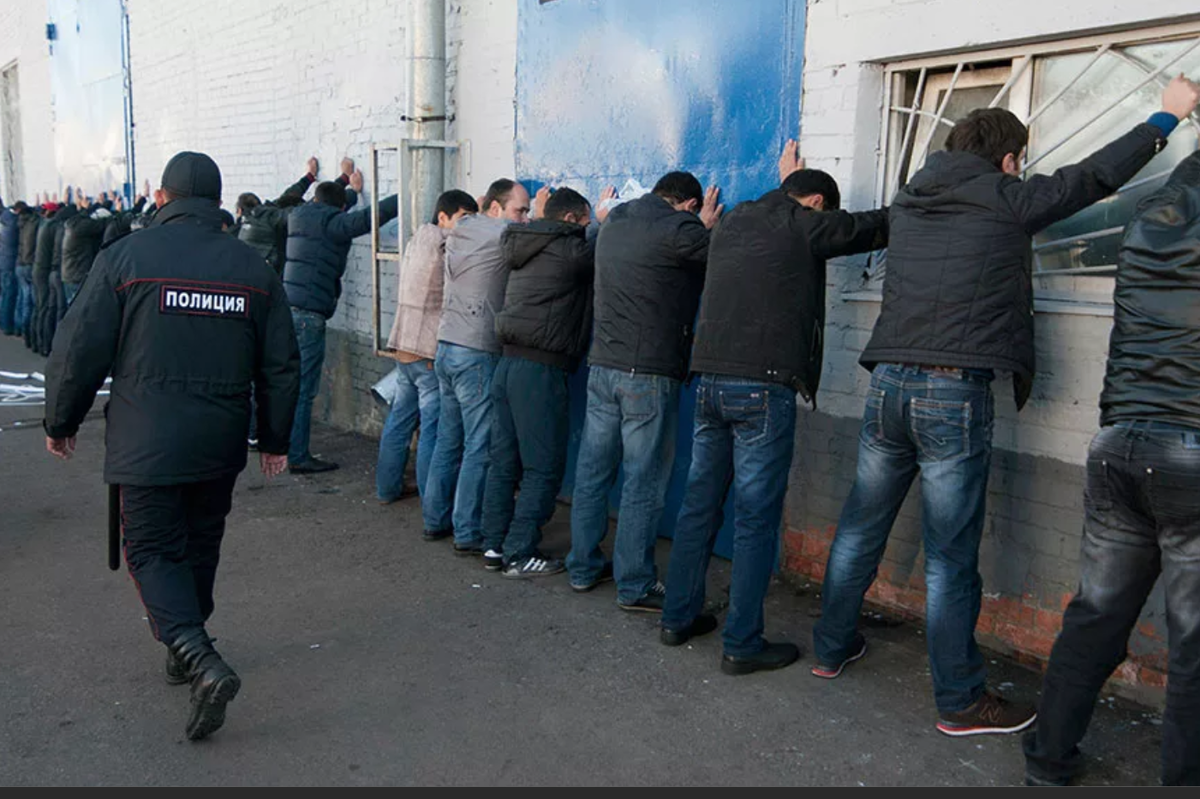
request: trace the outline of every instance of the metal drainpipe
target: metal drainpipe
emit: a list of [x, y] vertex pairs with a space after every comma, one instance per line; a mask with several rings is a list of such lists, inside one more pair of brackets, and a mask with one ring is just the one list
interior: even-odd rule
[[[446, 128], [446, 107], [445, 94], [446, 72], [445, 23], [445, 0], [410, 0], [409, 41], [409, 111], [405, 118], [409, 126], [409, 139], [443, 141]], [[415, 147], [412, 151], [411, 175], [409, 197], [405, 199], [409, 211], [406, 222], [410, 236], [422, 224], [430, 220], [444, 185], [445, 153], [443, 149]]]

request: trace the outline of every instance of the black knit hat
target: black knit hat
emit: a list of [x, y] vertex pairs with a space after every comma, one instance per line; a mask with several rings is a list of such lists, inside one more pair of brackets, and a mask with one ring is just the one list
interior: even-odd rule
[[216, 163], [206, 154], [185, 151], [177, 154], [167, 163], [162, 176], [162, 188], [181, 198], [192, 197], [220, 201], [222, 191], [222, 183], [220, 171]]

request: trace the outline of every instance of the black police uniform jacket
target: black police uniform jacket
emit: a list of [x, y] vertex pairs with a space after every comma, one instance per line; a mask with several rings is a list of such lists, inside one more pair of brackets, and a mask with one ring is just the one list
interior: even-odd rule
[[586, 351], [592, 321], [592, 288], [594, 273], [594, 240], [587, 241], [587, 229], [577, 224], [551, 220], [537, 220], [527, 225], [511, 225], [503, 234], [502, 243], [505, 259], [510, 270], [503, 309], [496, 315], [495, 328], [506, 354], [573, 371]]
[[967, 152], [937, 152], [902, 190], [891, 206], [890, 241], [881, 312], [861, 362], [868, 370], [880, 363], [911, 363], [936, 366], [1012, 371], [1016, 404], [1021, 409], [1029, 398], [1036, 369], [1032, 277], [1032, 235], [1112, 194], [1144, 167], [1166, 143], [1159, 128], [1145, 122], [1077, 164], [1024, 180], [1008, 175], [984, 159]]
[[872, 251], [888, 244], [888, 214], [886, 210], [858, 213], [813, 211], [801, 205], [780, 189], [753, 201], [740, 204], [722, 219], [712, 238], [692, 362], [692, 371], [741, 377], [785, 385], [797, 391], [806, 401], [813, 402], [819, 387], [823, 361], [823, 334], [826, 306], [826, 258]]
[[1101, 400], [1102, 424], [1109, 425], [1125, 420], [1152, 420], [1200, 428], [1200, 151], [1183, 160], [1164, 187], [1144, 200], [1127, 229], [1120, 253], [1114, 298], [1115, 313], [1105, 385]]
[[594, 310], [594, 331], [589, 363], [625, 372], [652, 374], [682, 380], [687, 377], [694, 323], [703, 287], [710, 233], [695, 214], [675, 210], [668, 202], [653, 193], [615, 207], [602, 227], [597, 241]]
[[274, 455], [287, 453], [299, 384], [299, 358], [290, 312], [280, 280], [255, 251], [221, 231], [221, 216], [215, 202], [184, 198], [160, 208], [149, 228], [103, 247], [59, 331], [47, 371], [46, 433], [54, 438], [75, 436], [110, 370], [113, 379], [107, 413], [105, 481], [109, 483], [144, 486], [173, 485], [213, 480], [240, 472], [246, 466], [251, 386], [257, 395], [259, 448]]

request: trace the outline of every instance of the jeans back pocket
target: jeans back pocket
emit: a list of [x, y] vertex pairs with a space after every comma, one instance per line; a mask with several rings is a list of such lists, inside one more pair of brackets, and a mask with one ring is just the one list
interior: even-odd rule
[[764, 438], [769, 433], [768, 389], [756, 386], [748, 386], [744, 389], [722, 388], [718, 390], [718, 399], [722, 416], [731, 426], [735, 437], [741, 444], [752, 444]]
[[939, 400], [914, 396], [910, 405], [910, 423], [914, 441], [923, 460], [934, 461], [946, 461], [969, 457], [971, 453], [970, 440], [970, 429], [972, 418], [972, 406], [969, 401]]

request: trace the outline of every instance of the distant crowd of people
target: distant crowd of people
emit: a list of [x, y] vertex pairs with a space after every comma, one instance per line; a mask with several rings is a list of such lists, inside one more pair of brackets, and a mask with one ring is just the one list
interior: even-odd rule
[[[1171, 658], [1162, 775], [1169, 784], [1200, 784], [1200, 508], [1193, 489], [1200, 477], [1200, 282], [1200, 154], [1193, 155], [1141, 207], [1129, 229], [1118, 267], [1116, 317], [1099, 434], [1089, 456], [1082, 581], [1052, 655], [1040, 709], [991, 693], [974, 633], [983, 591], [977, 563], [985, 518], [997, 375], [1011, 373], [1018, 409], [1030, 398], [1035, 369], [1031, 244], [1034, 234], [1111, 195], [1149, 163], [1200, 100], [1200, 87], [1180, 76], [1163, 91], [1163, 110], [1076, 165], [1022, 180], [1029, 130], [1009, 111], [983, 108], [967, 115], [885, 209], [847, 213], [832, 176], [805, 166], [793, 141], [780, 157], [780, 187], [725, 213], [717, 191], [686, 172], [667, 173], [644, 197], [618, 198], [610, 188], [594, 204], [570, 187], [530, 192], [515, 180], [497, 180], [479, 200], [462, 191], [447, 191], [402, 254], [396, 317], [389, 339], [396, 389], [380, 445], [376, 487], [380, 503], [420, 495], [426, 541], [452, 540], [453, 552], [513, 580], [567, 574], [576, 593], [613, 581], [621, 610], [661, 615], [660, 641], [676, 647], [721, 626], [706, 608], [706, 575], [728, 496], [733, 495], [733, 563], [720, 669], [731, 676], [785, 668], [802, 657], [796, 644], [764, 639], [764, 602], [773, 568], [795, 442], [798, 400], [813, 403], [822, 377], [827, 259], [889, 247], [882, 310], [861, 363], [872, 372], [860, 435], [857, 471], [826, 566], [811, 674], [833, 680], [868, 653], [858, 620], [899, 510], [914, 480], [921, 478], [929, 655], [940, 732], [955, 737], [1027, 730], [1028, 780], [1035, 784], [1066, 784], [1080, 769], [1079, 743], [1102, 685], [1124, 658], [1129, 635], [1158, 573], [1166, 574]], [[310, 452], [311, 410], [321, 379], [327, 321], [336, 312], [351, 241], [372, 229], [369, 208], [353, 209], [363, 180], [350, 161], [304, 203], [319, 167], [313, 158], [306, 175], [273, 203], [245, 193], [221, 227], [251, 246], [274, 273], [232, 288], [224, 282], [178, 306], [164, 293], [154, 314], [205, 316], [194, 303], [213, 303], [228, 318], [232, 297], [270, 297], [239, 375], [207, 385], [230, 405], [221, 430], [256, 419], [249, 443], [300, 475], [338, 468]], [[4, 258], [17, 264], [16, 313], [2, 319], [7, 332], [24, 331], [34, 350], [50, 351], [57, 321], [78, 290], [107, 330], [132, 313], [127, 286], [160, 279], [184, 292], [180, 278], [140, 276], [133, 253], [160, 239], [115, 246], [105, 285], [87, 285], [87, 267], [108, 234], [119, 238], [150, 211], [151, 229], [186, 219], [214, 227], [215, 199], [220, 197], [220, 173], [205, 155], [168, 166], [150, 210], [144, 196], [128, 212], [102, 198], [4, 211]], [[211, 606], [212, 555], [200, 596], [165, 630], [141, 583], [156, 635], [169, 647], [168, 675], [193, 674], [193, 702], [220, 706], [196, 722], [207, 736], [236, 689], [202, 629]], [[69, 457], [87, 390], [112, 360], [94, 345], [55, 359], [46, 425], [51, 452]], [[568, 377], [586, 358], [591, 369], [570, 514], [571, 551], [562, 561], [539, 549], [567, 470]], [[698, 388], [691, 466], [664, 583], [653, 557], [675, 450], [681, 387], [690, 379]], [[611, 560], [601, 547], [610, 529], [609, 497], [623, 472]], [[187, 558], [149, 553], [139, 569], [166, 568]], [[404, 485], [413, 434], [418, 435], [415, 487]], [[397, 197], [379, 202], [378, 223], [396, 218]], [[296, 401], [288, 442], [280, 435], [289, 397]], [[286, 299], [292, 334], [281, 337], [278, 309]], [[72, 346], [88, 333], [69, 311]], [[195, 329], [154, 318], [181, 335]]]

